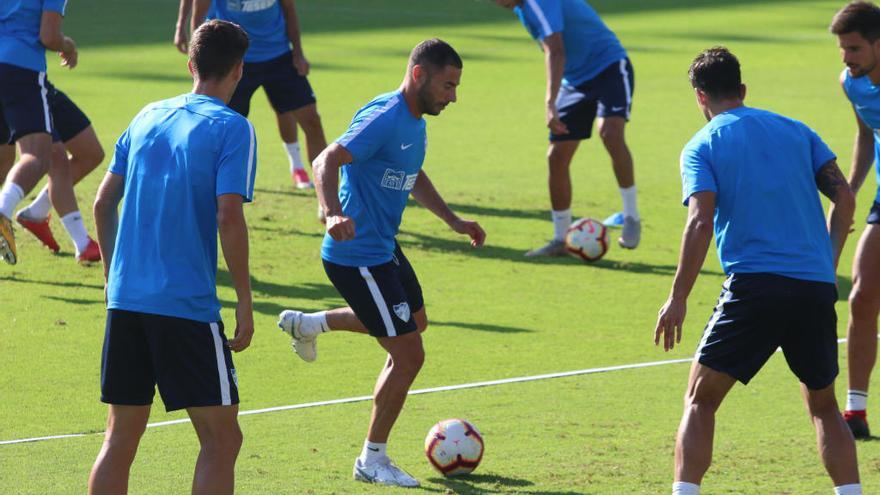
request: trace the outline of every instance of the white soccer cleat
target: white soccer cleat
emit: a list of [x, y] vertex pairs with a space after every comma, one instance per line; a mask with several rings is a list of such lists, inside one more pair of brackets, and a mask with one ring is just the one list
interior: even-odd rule
[[551, 257], [564, 256], [568, 254], [564, 241], [555, 239], [550, 241], [544, 246], [529, 251], [524, 255], [527, 257]]
[[359, 457], [354, 464], [353, 473], [354, 479], [360, 481], [382, 485], [406, 487], [419, 487], [420, 483], [410, 475], [395, 465], [391, 461], [388, 457], [384, 457], [382, 460], [368, 464], [363, 464]]
[[628, 216], [624, 218], [623, 229], [620, 238], [618, 239], [618, 243], [622, 248], [629, 249], [634, 249], [640, 244], [641, 230], [641, 222], [632, 217]]
[[279, 314], [278, 326], [292, 338], [292, 346], [297, 355], [305, 361], [310, 362], [315, 361], [317, 356], [316, 345], [317, 334], [322, 330], [318, 327], [317, 332], [310, 328], [305, 328], [303, 314], [301, 311], [291, 310], [286, 310]]

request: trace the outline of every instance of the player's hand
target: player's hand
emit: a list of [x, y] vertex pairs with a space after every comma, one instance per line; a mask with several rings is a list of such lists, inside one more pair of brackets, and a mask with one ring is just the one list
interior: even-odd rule
[[355, 236], [355, 221], [349, 217], [342, 215], [331, 215], [326, 218], [326, 229], [328, 234], [336, 241], [344, 241], [353, 239]]
[[63, 50], [58, 53], [62, 60], [61, 66], [71, 69], [75, 68], [78, 62], [78, 54], [75, 42], [70, 37], [65, 37]]
[[654, 335], [654, 341], [655, 345], [659, 345], [662, 336], [664, 351], [672, 350], [676, 343], [680, 343], [681, 339], [683, 322], [687, 313], [686, 301], [670, 298], [660, 310], [658, 316], [658, 320]]
[[451, 229], [460, 234], [468, 235], [471, 239], [471, 243], [472, 247], [480, 247], [484, 245], [486, 234], [478, 222], [465, 220], [458, 218], [450, 224]]
[[299, 75], [304, 77], [307, 76], [310, 70], [310, 65], [308, 61], [305, 57], [303, 53], [299, 52], [293, 52], [293, 65]]
[[547, 106], [547, 118], [546, 116], [547, 126], [554, 135], [565, 135], [569, 133], [569, 131], [565, 123], [562, 122], [557, 111], [555, 104], [552, 104]]
[[247, 301], [239, 301], [236, 310], [236, 326], [233, 340], [227, 341], [227, 345], [233, 352], [241, 352], [250, 345], [254, 331], [253, 314], [252, 302]]
[[174, 39], [174, 44], [180, 53], [184, 54], [188, 54], [188, 37], [185, 25], [177, 25], [175, 32]]

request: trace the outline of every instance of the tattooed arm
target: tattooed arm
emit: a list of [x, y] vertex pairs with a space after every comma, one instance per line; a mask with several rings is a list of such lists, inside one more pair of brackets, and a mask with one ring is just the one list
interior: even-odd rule
[[835, 160], [831, 160], [822, 166], [816, 175], [816, 183], [818, 188], [832, 203], [829, 209], [828, 220], [828, 228], [832, 243], [835, 268], [837, 267], [841, 251], [853, 223], [853, 218], [855, 207], [855, 197], [850, 187], [838, 166]]

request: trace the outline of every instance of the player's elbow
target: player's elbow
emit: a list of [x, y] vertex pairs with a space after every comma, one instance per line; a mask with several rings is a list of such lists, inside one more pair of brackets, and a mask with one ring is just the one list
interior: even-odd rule
[[852, 220], [855, 212], [856, 204], [855, 194], [854, 193], [849, 185], [840, 185], [837, 190], [837, 196], [834, 202], [835, 211], [844, 218], [848, 220], [849, 224], [852, 224]]

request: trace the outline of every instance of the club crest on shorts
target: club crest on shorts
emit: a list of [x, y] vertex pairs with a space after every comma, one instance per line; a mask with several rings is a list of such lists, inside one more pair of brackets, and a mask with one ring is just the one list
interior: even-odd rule
[[405, 322], [409, 321], [410, 317], [410, 310], [409, 306], [407, 302], [402, 302], [404, 303], [397, 304], [392, 307], [395, 313], [401, 320]]

